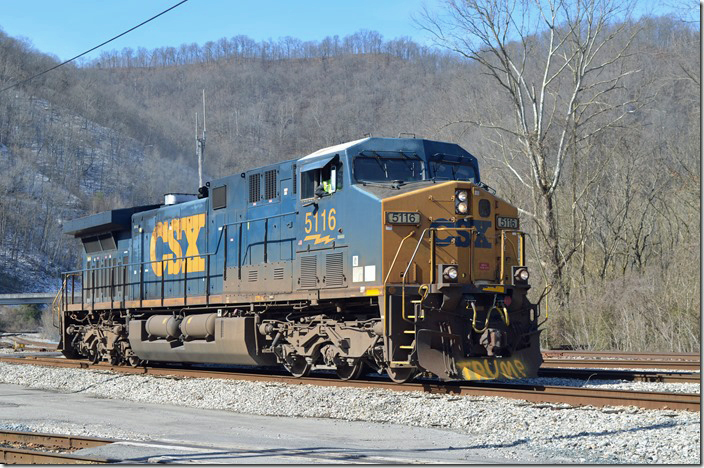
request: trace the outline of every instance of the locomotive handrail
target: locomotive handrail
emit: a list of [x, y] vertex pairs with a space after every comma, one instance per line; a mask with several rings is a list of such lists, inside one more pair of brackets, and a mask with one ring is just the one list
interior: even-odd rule
[[[143, 266], [160, 263], [163, 271], [164, 267], [164, 259], [159, 260], [150, 260], [117, 265], [113, 265], [63, 272], [62, 276], [67, 277], [73, 275], [77, 276], [86, 273], [91, 273], [91, 285], [87, 288], [81, 280], [81, 291], [93, 292], [98, 289], [103, 288], [109, 288], [111, 307], [114, 301], [114, 286], [115, 288], [114, 275], [115, 269], [121, 268], [125, 268], [120, 286], [122, 286], [122, 293], [121, 302], [126, 301], [125, 287], [134, 285], [136, 282], [127, 282], [126, 273], [126, 268], [131, 267], [138, 266], [140, 270], [140, 281], [139, 279], [140, 290], [139, 301], [143, 300], [143, 290], [140, 289], [144, 283], [143, 278]], [[184, 278], [177, 281], [184, 281], [184, 298], [187, 290], [188, 273], [186, 269], [188, 265], [188, 259], [203, 257], [207, 257], [206, 263], [209, 270], [210, 261], [210, 257], [218, 253], [216, 250], [215, 252], [174, 258], [170, 258], [169, 261], [174, 261], [185, 260], [186, 264], [184, 268]], [[111, 272], [109, 284], [98, 286], [95, 285], [95, 272], [106, 270]], [[164, 293], [164, 276], [163, 273], [161, 277], [162, 289], [161, 299], [163, 306]], [[73, 304], [75, 285], [72, 283], [71, 298], [71, 304]], [[91, 293], [90, 302], [91, 306], [95, 304], [95, 295]], [[64, 296], [68, 296], [68, 291], [66, 291]], [[83, 303], [83, 294], [80, 295]], [[209, 291], [206, 291], [206, 295], [209, 295]], [[209, 271], [206, 274], [209, 278]]]
[[[88, 273], [92, 274], [91, 286], [86, 288], [81, 280], [81, 292], [86, 291], [92, 293], [97, 289], [105, 287], [110, 288], [111, 306], [114, 300], [114, 269], [132, 267], [138, 266], [140, 270], [140, 289], [139, 300], [143, 301], [144, 291], [141, 289], [144, 283], [143, 278], [143, 266], [150, 264], [161, 263], [163, 272], [163, 267], [164, 260], [147, 260], [117, 265], [113, 265], [91, 268], [87, 268], [63, 272], [62, 275], [66, 278], [71, 275], [81, 275], [82, 279], [84, 274]], [[240, 225], [246, 222], [253, 222], [262, 221], [274, 218], [299, 214], [298, 210], [289, 212], [274, 214], [270, 216], [251, 219], [246, 219], [223, 224], [220, 229], [220, 233], [213, 252], [199, 253], [198, 255], [184, 256], [176, 258], [170, 258], [169, 261], [178, 261], [185, 260], [187, 268], [188, 258], [207, 257], [207, 271], [206, 275], [208, 279], [207, 284], [206, 296], [209, 296], [210, 261], [210, 257], [219, 254], [222, 243], [222, 239], [226, 231], [228, 226]], [[110, 285], [95, 286], [95, 272], [111, 270]], [[126, 301], [125, 287], [128, 285], [133, 286], [134, 282], [127, 283], [127, 278], [123, 276], [122, 287], [123, 293], [121, 298], [121, 302]], [[184, 300], [186, 299], [188, 272], [184, 268]], [[75, 293], [75, 281], [71, 289], [71, 303], [72, 305]], [[161, 298], [163, 306], [164, 292], [163, 287], [164, 279], [162, 274], [162, 291]], [[227, 260], [225, 255], [223, 270], [223, 276], [225, 275]], [[95, 305], [95, 295], [91, 294], [91, 305]], [[68, 291], [64, 291], [64, 300], [67, 304]], [[83, 305], [83, 293], [81, 293], [81, 302]], [[224, 244], [226, 249], [227, 243]]]
[[[501, 229], [501, 250], [500, 273], [500, 284], [504, 285], [505, 263], [505, 242], [509, 242], [513, 245], [511, 241], [506, 237], [506, 233], [514, 233], [518, 234], [519, 238], [520, 253], [518, 252], [520, 256], [519, 259], [519, 263], [521, 266], [525, 266], [524, 241], [525, 233], [519, 230], [509, 230]], [[514, 244], [514, 248], [516, 247]]]
[[60, 321], [61, 307], [63, 300], [63, 293], [65, 286], [66, 288], [67, 277], [65, 277], [62, 282], [62, 286], [55, 296], [52, 302], [52, 326], [58, 329], [58, 325], [56, 319], [58, 316]]
[[[432, 232], [430, 249], [431, 277], [430, 284], [434, 283], [435, 259], [435, 233], [438, 231], [452, 231], [476, 232], [476, 227], [472, 226], [470, 227], [429, 227], [424, 229], [419, 239], [415, 250], [409, 261], [402, 277], [402, 319], [405, 321], [410, 322], [405, 313], [405, 283], [408, 272], [413, 261], [427, 232]], [[473, 246], [470, 234], [470, 258], [473, 257], [471, 250]], [[471, 258], [469, 264], [472, 265]]]
[[389, 277], [399, 255], [401, 249], [406, 240], [413, 236], [416, 231], [412, 230], [407, 236], [403, 238], [398, 247], [395, 255], [390, 266], [384, 281], [384, 323], [388, 330], [387, 337], [391, 334], [391, 322], [387, 320], [387, 285]]
[[401, 249], [404, 243], [408, 238], [412, 237], [415, 233], [415, 231], [411, 231], [406, 237], [404, 237], [400, 243], [396, 253], [387, 273], [386, 277], [384, 281], [384, 287], [387, 284], [389, 277], [397, 259]]
[[[76, 273], [80, 273], [95, 270], [99, 270], [117, 267], [132, 266], [142, 266], [148, 264], [160, 262], [161, 260], [157, 261], [147, 260], [146, 261], [134, 262], [114, 266], [96, 267], [98, 268], [88, 269], [71, 270], [61, 273], [65, 275]], [[216, 255], [220, 249], [220, 244], [225, 230], [221, 229], [215, 251], [207, 253], [200, 253], [197, 255], [186, 256], [175, 258], [170, 258], [169, 261], [183, 260], [187, 258], [191, 258]], [[236, 225], [248, 222], [262, 221], [267, 219], [295, 214], [298, 214], [298, 210], [293, 212], [290, 212], [278, 214], [267, 217], [237, 221], [229, 223], [223, 224], [222, 227]]]

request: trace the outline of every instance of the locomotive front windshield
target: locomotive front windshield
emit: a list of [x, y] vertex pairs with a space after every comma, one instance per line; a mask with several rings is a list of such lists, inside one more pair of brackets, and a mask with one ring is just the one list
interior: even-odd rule
[[444, 154], [436, 154], [430, 157], [427, 166], [424, 160], [415, 155], [411, 156], [402, 153], [397, 156], [382, 156], [375, 153], [371, 155], [362, 153], [354, 159], [354, 171], [356, 180], [360, 182], [406, 182], [428, 180], [457, 180], [477, 182], [475, 168], [472, 161], [460, 156]]
[[432, 180], [468, 180], [476, 183], [476, 176], [474, 168], [471, 162], [466, 159], [455, 155], [437, 154], [431, 157], [429, 163]]
[[371, 182], [382, 182], [401, 181], [406, 182], [424, 180], [424, 165], [422, 160], [418, 158], [369, 156], [360, 156], [355, 159], [354, 164], [355, 176], [358, 181]]

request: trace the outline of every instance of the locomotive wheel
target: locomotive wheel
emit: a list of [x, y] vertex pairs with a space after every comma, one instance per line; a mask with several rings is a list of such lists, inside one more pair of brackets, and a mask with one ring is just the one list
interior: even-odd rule
[[100, 354], [98, 351], [97, 347], [97, 343], [93, 343], [95, 344], [89, 348], [87, 357], [89, 361], [93, 364], [97, 364], [100, 360]]
[[299, 356], [293, 356], [286, 360], [286, 364], [283, 365], [289, 372], [293, 376], [297, 378], [305, 377], [309, 375], [312, 368], [312, 364], [310, 364], [303, 358]]
[[61, 350], [62, 355], [67, 359], [78, 359], [82, 356], [69, 344], [68, 345], [64, 345], [64, 349]]
[[339, 378], [343, 380], [354, 380], [359, 378], [365, 366], [363, 362], [360, 360], [353, 365], [345, 364], [337, 366], [336, 373]]
[[127, 360], [128, 364], [132, 367], [138, 367], [142, 362], [136, 355], [132, 355], [127, 358]]
[[387, 367], [386, 372], [390, 379], [394, 382], [399, 384], [406, 383], [412, 380], [417, 374], [417, 368], [400, 368], [394, 369]]

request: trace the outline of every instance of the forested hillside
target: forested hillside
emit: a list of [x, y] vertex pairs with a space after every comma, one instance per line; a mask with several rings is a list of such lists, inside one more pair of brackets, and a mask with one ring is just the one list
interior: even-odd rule
[[[422, 47], [405, 38], [385, 42], [379, 34], [365, 30], [352, 36], [307, 43], [291, 38], [259, 43], [242, 36], [152, 50], [107, 51], [94, 61], [62, 67], [0, 95], [0, 289], [42, 291], [60, 270], [75, 267], [77, 245], [61, 234], [61, 221], [101, 210], [158, 201], [164, 192], [197, 190], [194, 132], [196, 112], [201, 113], [201, 92], [205, 89], [208, 137], [205, 167], [206, 174], [235, 173], [256, 165], [298, 157], [325, 146], [365, 136], [395, 136], [404, 131], [416, 136], [457, 142], [479, 158], [485, 181], [522, 210], [523, 223], [533, 239], [529, 252], [536, 300], [547, 285], [552, 343], [606, 349], [699, 350], [700, 114], [699, 31], [679, 21], [664, 16], [608, 26], [620, 31], [607, 46], [624, 51], [619, 70], [605, 69], [596, 81], [621, 73], [597, 117], [584, 122], [584, 129], [607, 114], [619, 118], [586, 138], [576, 137], [565, 158], [562, 178], [554, 190], [555, 246], [543, 239], [540, 197], [530, 183], [530, 169], [508, 136], [487, 123], [506, 124], [516, 112], [478, 61], [452, 52]], [[58, 63], [28, 44], [0, 33], [0, 87], [5, 87]], [[536, 64], [549, 40], [547, 35], [529, 37]], [[547, 256], [558, 251], [560, 300], [553, 299], [556, 280]], [[542, 145], [558, 145], [558, 137], [548, 131]], [[624, 103], [618, 110], [608, 103]]]

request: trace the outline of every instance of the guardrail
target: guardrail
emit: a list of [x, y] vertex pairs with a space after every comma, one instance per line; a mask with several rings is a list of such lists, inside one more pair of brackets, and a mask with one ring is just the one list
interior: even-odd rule
[[52, 304], [57, 292], [53, 292], [51, 293], [22, 293], [0, 294], [0, 305], [12, 305], [35, 304]]

